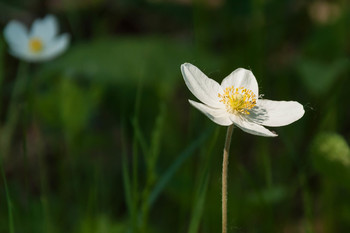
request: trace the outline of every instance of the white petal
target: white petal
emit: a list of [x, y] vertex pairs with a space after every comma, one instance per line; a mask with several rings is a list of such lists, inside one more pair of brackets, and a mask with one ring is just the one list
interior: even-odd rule
[[27, 47], [27, 50], [17, 50], [15, 49], [11, 51], [12, 55], [27, 61], [30, 62], [41, 62], [50, 60], [56, 57], [65, 51], [69, 45], [70, 37], [68, 34], [63, 34], [50, 42], [49, 44], [45, 45], [45, 47], [43, 51], [39, 53], [31, 53]]
[[301, 118], [304, 114], [304, 110], [303, 106], [299, 103], [295, 101], [274, 101], [261, 99], [257, 101], [257, 106], [253, 108], [249, 117], [253, 121], [256, 123], [267, 126], [272, 126], [274, 127], [287, 125], [292, 123], [296, 121]]
[[242, 68], [238, 68], [229, 75], [222, 81], [221, 85], [223, 89], [233, 86], [236, 88], [241, 87], [243, 87], [252, 91], [256, 96], [257, 99], [259, 94], [258, 88], [258, 84], [255, 77], [251, 71]]
[[58, 31], [58, 23], [56, 17], [52, 15], [47, 15], [45, 18], [41, 19], [36, 19], [33, 24], [31, 29], [30, 36], [33, 37], [37, 37], [41, 39], [45, 42], [47, 43], [51, 40], [57, 35]]
[[69, 44], [70, 38], [69, 34], [65, 33], [56, 38], [46, 45], [45, 49], [42, 53], [40, 57], [40, 60], [49, 60], [54, 58], [63, 53], [67, 48]]
[[251, 134], [261, 136], [269, 137], [273, 137], [278, 136], [278, 135], [274, 133], [262, 126], [255, 123], [249, 121], [248, 119], [241, 116], [231, 114], [230, 117], [230, 118], [236, 126], [240, 128], [244, 131]]
[[230, 120], [229, 115], [226, 110], [227, 109], [218, 109], [212, 108], [206, 105], [190, 100], [189, 99], [190, 104], [194, 106], [194, 107], [198, 109], [202, 112], [209, 118], [216, 123], [223, 126], [227, 126], [232, 125], [232, 121]]
[[220, 108], [224, 106], [223, 103], [219, 102], [220, 100], [218, 96], [219, 93], [222, 93], [222, 89], [220, 85], [215, 81], [209, 78], [202, 72], [196, 67], [189, 63], [185, 63], [181, 65], [181, 71], [185, 82], [190, 91], [202, 102], [211, 107]]
[[17, 21], [10, 21], [6, 26], [4, 30], [4, 36], [11, 49], [24, 50], [27, 48], [28, 44], [28, 34], [27, 30], [23, 24]]

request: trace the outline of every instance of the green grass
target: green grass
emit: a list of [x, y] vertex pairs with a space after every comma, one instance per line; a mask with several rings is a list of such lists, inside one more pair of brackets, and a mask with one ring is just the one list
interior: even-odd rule
[[290, 0], [256, 1], [196, 1], [192, 4], [181, 1], [114, 1], [58, 2], [54, 4], [48, 1], [5, 1], [0, 4], [0, 30], [12, 19], [17, 19], [29, 26], [34, 18], [50, 12], [58, 16], [61, 32], [71, 33], [72, 40], [68, 50], [56, 59], [43, 63], [25, 63], [11, 56], [5, 39], [0, 35], [0, 137], [1, 141], [0, 222], [0, 233], [163, 233], [200, 233], [221, 232], [221, 169], [225, 127], [217, 126], [188, 103], [188, 99], [196, 100], [184, 83], [180, 69], [182, 63], [189, 62], [197, 66], [206, 74], [219, 82], [236, 68], [243, 67], [252, 70], [259, 83], [259, 92], [268, 100], [294, 100], [303, 104], [306, 112], [303, 118], [291, 125], [272, 129], [280, 135], [276, 138], [263, 138], [247, 134], [237, 128], [233, 134], [229, 165], [228, 184], [228, 232], [262, 233], [267, 232], [346, 232], [350, 227], [350, 173], [348, 88], [350, 84], [349, 54], [350, 22], [350, 5], [345, 1], [334, 1], [324, 9], [339, 9], [331, 12], [328, 21], [319, 21], [311, 12], [318, 0], [296, 5]]

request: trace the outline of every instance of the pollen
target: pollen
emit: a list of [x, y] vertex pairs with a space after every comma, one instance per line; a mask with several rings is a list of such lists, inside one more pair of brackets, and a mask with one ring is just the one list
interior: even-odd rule
[[222, 94], [219, 93], [218, 96], [220, 98], [220, 102], [224, 103], [228, 112], [234, 114], [238, 113], [245, 114], [250, 114], [249, 110], [253, 108], [256, 104], [256, 96], [251, 90], [241, 87], [236, 88], [233, 86], [224, 89], [224, 93]]
[[38, 53], [42, 51], [44, 46], [42, 40], [38, 38], [31, 38], [29, 41], [29, 47], [30, 51], [34, 53]]

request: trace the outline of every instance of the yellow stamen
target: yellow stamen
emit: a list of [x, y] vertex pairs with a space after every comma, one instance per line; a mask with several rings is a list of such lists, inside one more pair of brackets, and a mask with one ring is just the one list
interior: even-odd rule
[[42, 51], [44, 46], [43, 45], [42, 40], [38, 38], [34, 38], [36, 37], [29, 39], [29, 47], [30, 51], [34, 53], [38, 53]]
[[232, 86], [225, 89], [223, 94], [218, 93], [218, 97], [221, 98], [220, 102], [224, 103], [226, 106], [228, 112], [231, 113], [235, 113], [250, 114], [249, 110], [253, 108], [256, 104], [256, 95], [250, 90], [242, 87], [236, 88]]

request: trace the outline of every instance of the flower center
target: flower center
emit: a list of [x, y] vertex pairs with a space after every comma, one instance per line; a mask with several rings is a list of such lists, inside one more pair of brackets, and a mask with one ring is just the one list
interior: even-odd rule
[[38, 53], [42, 51], [44, 46], [43, 47], [43, 43], [41, 39], [37, 38], [34, 37], [29, 40], [29, 47], [30, 51], [34, 53]]
[[224, 103], [228, 112], [231, 113], [235, 113], [250, 114], [249, 110], [253, 108], [256, 104], [256, 95], [250, 90], [242, 87], [236, 88], [233, 86], [224, 89], [224, 93], [222, 94], [218, 93], [218, 97], [221, 98], [220, 102]]

